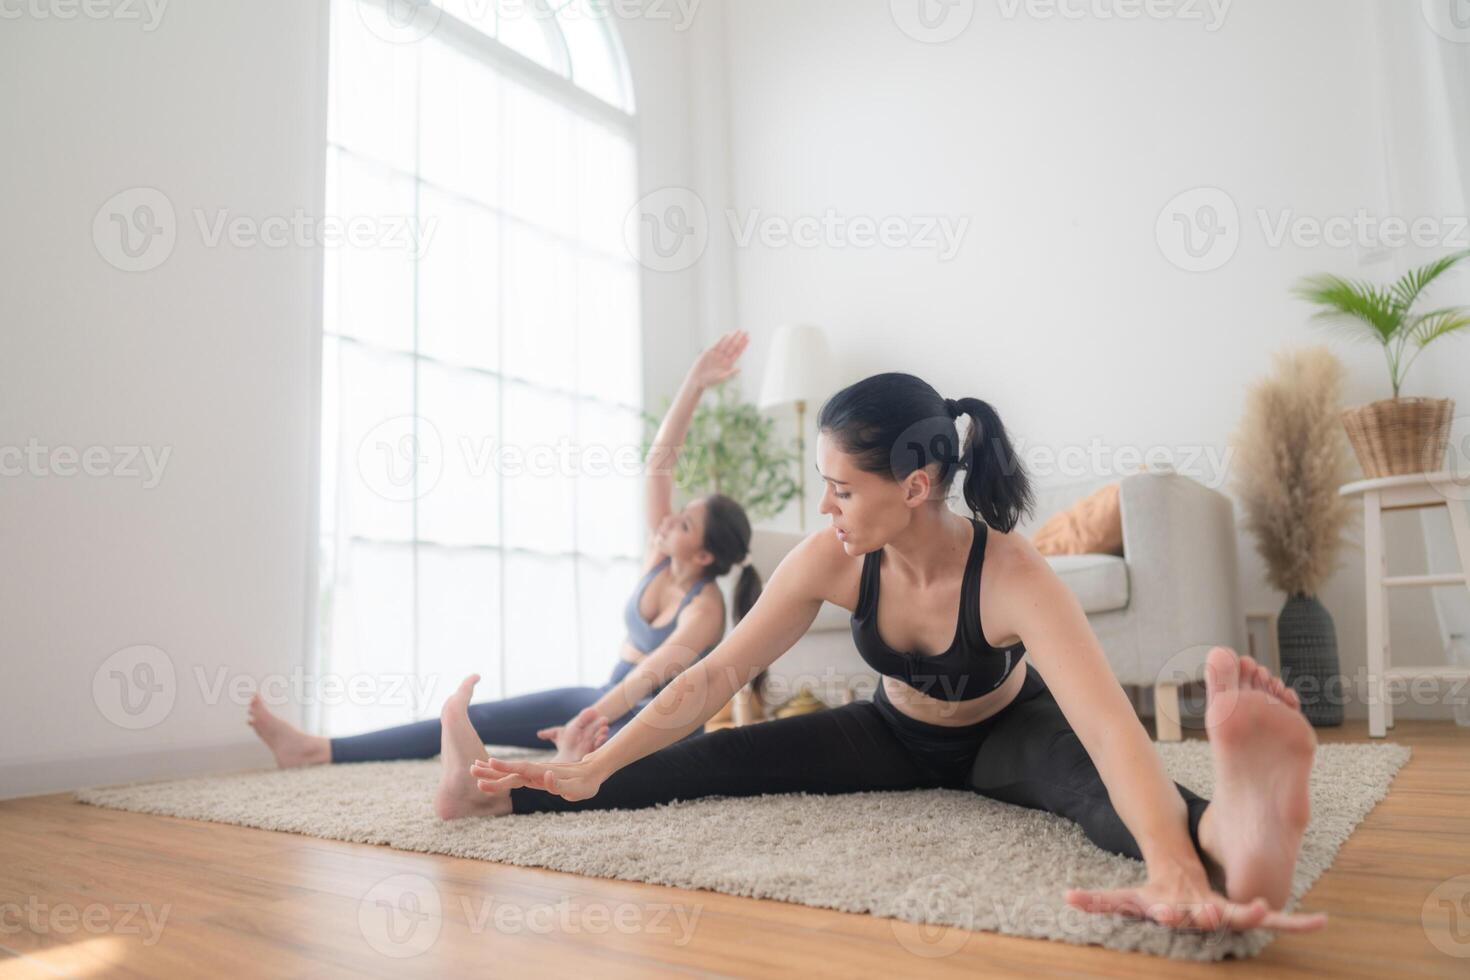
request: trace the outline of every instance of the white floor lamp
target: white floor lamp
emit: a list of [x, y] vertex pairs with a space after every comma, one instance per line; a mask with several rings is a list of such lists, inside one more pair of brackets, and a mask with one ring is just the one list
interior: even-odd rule
[[795, 406], [799, 460], [798, 473], [799, 501], [798, 513], [800, 531], [805, 532], [806, 477], [805, 440], [805, 414], [808, 401], [816, 401], [830, 393], [830, 357], [824, 333], [821, 328], [807, 324], [783, 325], [775, 332], [766, 364], [759, 404], [763, 410], [790, 404]]

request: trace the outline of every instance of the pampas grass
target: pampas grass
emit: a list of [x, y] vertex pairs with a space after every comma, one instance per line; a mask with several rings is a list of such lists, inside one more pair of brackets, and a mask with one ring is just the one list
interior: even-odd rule
[[1272, 586], [1288, 595], [1315, 595], [1335, 569], [1343, 530], [1353, 513], [1351, 503], [1338, 495], [1339, 487], [1353, 478], [1352, 459], [1340, 420], [1340, 395], [1344, 374], [1342, 363], [1324, 346], [1277, 352], [1273, 374], [1248, 388], [1244, 417], [1232, 440], [1235, 450], [1233, 486], [1246, 514], [1245, 526], [1252, 531]]

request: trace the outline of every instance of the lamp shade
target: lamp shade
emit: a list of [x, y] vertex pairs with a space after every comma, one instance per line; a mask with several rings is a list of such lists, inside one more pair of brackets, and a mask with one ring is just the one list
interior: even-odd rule
[[760, 408], [767, 409], [800, 401], [814, 401], [829, 394], [830, 356], [824, 332], [818, 327], [807, 324], [783, 325], [775, 332], [766, 363], [759, 403]]

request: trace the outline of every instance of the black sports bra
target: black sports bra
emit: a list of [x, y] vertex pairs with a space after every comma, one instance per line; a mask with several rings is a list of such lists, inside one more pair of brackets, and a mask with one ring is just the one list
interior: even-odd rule
[[961, 586], [961, 600], [956, 633], [949, 649], [937, 655], [902, 653], [891, 649], [882, 639], [877, 626], [881, 549], [864, 555], [859, 598], [850, 620], [855, 645], [865, 662], [881, 675], [895, 677], [924, 694], [946, 702], [977, 698], [1001, 686], [1026, 652], [1022, 642], [1001, 649], [985, 642], [979, 615], [979, 584], [988, 526], [971, 517], [974, 532]]

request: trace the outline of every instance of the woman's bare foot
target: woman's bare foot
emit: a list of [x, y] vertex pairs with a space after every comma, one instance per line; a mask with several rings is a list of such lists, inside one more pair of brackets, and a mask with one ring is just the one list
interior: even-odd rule
[[247, 722], [272, 752], [280, 769], [327, 763], [331, 762], [331, 750], [329, 738], [309, 735], [272, 713], [258, 693], [252, 699], [247, 710]]
[[1310, 816], [1308, 781], [1317, 743], [1316, 735], [1299, 709], [1299, 698], [1266, 668], [1221, 646], [1209, 651], [1206, 665], [1207, 703], [1205, 723], [1213, 759], [1215, 786], [1212, 801], [1200, 821], [1200, 845], [1224, 872], [1227, 898], [1241, 903], [1262, 897], [1275, 909], [1282, 909], [1288, 899], [1301, 840]]
[[499, 816], [511, 813], [511, 801], [508, 793], [491, 794], [480, 789], [470, 770], [473, 761], [489, 759], [484, 746], [469, 719], [468, 710], [474, 687], [480, 678], [478, 674], [469, 676], [446, 702], [441, 713], [441, 781], [434, 799], [434, 811], [444, 821], [473, 816]]
[[589, 705], [567, 724], [556, 729], [555, 745], [557, 750], [552, 762], [579, 762], [607, 739], [609, 724], [607, 717], [598, 714]]

